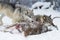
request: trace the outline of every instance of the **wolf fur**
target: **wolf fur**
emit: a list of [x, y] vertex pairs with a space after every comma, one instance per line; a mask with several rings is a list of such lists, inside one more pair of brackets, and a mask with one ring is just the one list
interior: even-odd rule
[[[52, 26], [51, 25], [57, 29], [58, 30], [57, 26], [55, 25], [54, 25], [52, 17], [51, 19], [51, 14], [50, 16], [42, 15], [44, 16], [40, 15], [36, 15], [34, 19], [39, 22], [41, 23], [41, 26], [42, 24], [44, 29], [44, 25], [47, 29], [47, 31], [48, 29], [49, 31], [48, 26]], [[46, 26], [46, 24], [47, 24], [47, 25]]]
[[[16, 22], [20, 21], [20, 16], [21, 16], [18, 8], [15, 9], [10, 5], [9, 4], [0, 3], [0, 14], [3, 14], [4, 16], [0, 16], [0, 21], [4, 16], [7, 16], [9, 17], [14, 21], [11, 22], [16, 23]], [[1, 22], [2, 22], [2, 21]], [[2, 24], [2, 23], [1, 23]]]
[[[5, 3], [0, 3], [0, 14], [4, 14], [2, 15], [7, 16], [11, 18], [12, 20], [13, 18], [12, 22], [15, 23], [21, 22], [19, 21], [22, 20], [24, 18], [26, 18], [24, 17], [26, 16], [22, 17], [23, 15], [27, 15], [27, 16], [31, 17], [32, 13], [33, 14], [32, 10], [28, 9], [27, 10], [27, 6], [26, 8], [20, 6], [15, 8], [15, 9], [10, 5], [6, 3], [4, 4]], [[3, 17], [1, 15], [0, 21]], [[1, 20], [1, 22], [2, 22], [2, 21]]]

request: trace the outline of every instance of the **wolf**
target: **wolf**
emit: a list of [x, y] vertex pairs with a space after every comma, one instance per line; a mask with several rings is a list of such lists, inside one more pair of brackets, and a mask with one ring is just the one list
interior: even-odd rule
[[12, 6], [8, 4], [4, 3], [0, 3], [0, 16], [1, 14], [0, 19], [0, 24], [2, 24], [2, 19], [5, 15], [8, 16], [12, 16], [13, 10], [14, 10]]
[[[31, 15], [33, 15], [33, 13], [32, 10], [29, 9], [27, 9], [27, 7], [24, 8], [24, 7], [22, 7], [20, 6], [18, 7], [17, 5], [15, 8], [12, 7], [13, 6], [6, 3], [0, 3], [0, 14], [3, 14], [4, 16], [1, 16], [0, 21], [4, 16], [7, 16], [11, 18], [13, 23], [17, 23], [20, 22], [20, 20], [21, 20], [25, 18], [25, 16], [24, 17], [22, 17], [23, 15], [27, 15], [27, 16], [31, 17]], [[16, 17], [15, 17], [16, 16]], [[2, 21], [1, 21], [2, 22]], [[2, 24], [2, 23], [1, 24]]]
[[[51, 26], [57, 29], [58, 30], [58, 27], [53, 23], [53, 19], [55, 19], [55, 17], [53, 19], [51, 18], [51, 15], [50, 16], [47, 16], [47, 15], [36, 15], [35, 18], [34, 17], [32, 18], [37, 21], [40, 22], [41, 25], [44, 25], [42, 26], [42, 30], [44, 30], [44, 31], [41, 32], [47, 32], [47, 31], [52, 31], [52, 29], [48, 29]], [[57, 19], [58, 17], [56, 17]], [[45, 29], [45, 30], [44, 30]]]
[[33, 10], [28, 7], [24, 5], [18, 4], [15, 5], [16, 8], [20, 8], [20, 12], [30, 17], [34, 16], [33, 11]]
[[[7, 16], [12, 19], [13, 21], [12, 21], [13, 23], [16, 22], [20, 20], [21, 15], [20, 15], [21, 13], [19, 12], [19, 9], [17, 8], [16, 9], [12, 7], [13, 6], [6, 3], [0, 3], [0, 14], [1, 16], [0, 16], [0, 21], [4, 16]], [[1, 14], [2, 14], [2, 15]], [[15, 17], [16, 16], [16, 17]], [[2, 21], [1, 22], [2, 22]], [[1, 24], [2, 24], [2, 23]]]

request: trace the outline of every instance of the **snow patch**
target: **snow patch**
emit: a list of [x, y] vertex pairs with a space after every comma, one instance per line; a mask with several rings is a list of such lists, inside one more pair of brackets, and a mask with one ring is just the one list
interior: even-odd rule
[[32, 5], [32, 9], [34, 9], [36, 6], [39, 10], [39, 6], [43, 6], [42, 9], [43, 9], [50, 6], [51, 3], [49, 2], [36, 2], [36, 3]]
[[12, 19], [6, 16], [5, 15], [2, 19], [4, 25], [8, 25], [12, 24]]

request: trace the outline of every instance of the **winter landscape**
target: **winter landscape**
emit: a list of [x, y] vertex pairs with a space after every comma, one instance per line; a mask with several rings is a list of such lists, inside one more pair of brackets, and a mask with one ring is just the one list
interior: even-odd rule
[[[5, 29], [5, 27], [3, 26], [12, 24], [12, 19], [8, 18], [10, 17], [4, 16], [2, 19], [3, 23], [4, 24], [0, 26], [0, 40], [60, 40], [60, 18], [56, 18], [54, 19], [52, 18], [56, 17], [60, 17], [60, 12], [56, 10], [55, 10], [52, 8], [56, 5], [54, 3], [52, 6], [50, 2], [37, 2], [33, 4], [33, 5], [29, 8], [34, 10], [33, 11], [34, 15], [45, 15], [50, 16], [51, 14], [51, 17], [53, 20], [53, 22], [56, 26], [57, 24], [58, 30], [56, 30], [56, 28], [51, 26], [48, 28], [52, 30], [53, 31], [49, 31], [41, 34], [34, 35], [30, 35], [26, 37], [24, 36], [23, 32], [21, 33], [18, 32], [17, 29], [14, 28], [14, 27], [10, 29], [8, 29], [8, 31], [12, 31], [13, 29], [13, 33], [7, 32], [5, 32], [1, 31]], [[40, 10], [39, 6], [41, 6], [42, 4], [43, 6]], [[50, 5], [51, 5], [51, 6], [50, 7]], [[48, 7], [48, 8], [47, 9], [47, 7]], [[0, 14], [0, 16], [1, 16], [1, 15]]]

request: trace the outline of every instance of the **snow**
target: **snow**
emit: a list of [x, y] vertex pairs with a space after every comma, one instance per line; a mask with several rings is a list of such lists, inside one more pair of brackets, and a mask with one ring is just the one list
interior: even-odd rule
[[53, 23], [58, 26], [59, 30], [60, 30], [60, 18], [57, 18], [53, 20]]
[[[57, 18], [53, 20], [53, 23], [58, 26], [59, 30], [55, 30], [48, 32], [36, 35], [32, 35], [25, 37], [23, 33], [18, 33], [12, 34], [8, 32], [4, 33], [6, 32], [0, 32], [0, 40], [60, 40], [60, 18]], [[60, 16], [60, 12], [56, 11], [52, 9], [34, 9], [34, 11], [33, 9], [34, 15], [45, 15], [43, 14], [50, 16], [48, 15], [52, 15], [52, 19], [53, 18], [57, 16]], [[12, 24], [12, 20], [9, 18], [5, 16], [2, 20], [4, 24], [8, 25], [11, 24]], [[48, 4], [50, 3], [45, 2]], [[3, 28], [4, 27], [0, 26], [1, 27]], [[44, 2], [43, 4], [45, 5]], [[38, 4], [40, 4], [39, 2]], [[0, 29], [1, 31], [1, 28]], [[15, 32], [15, 29], [14, 30]]]
[[33, 35], [31, 36], [25, 37], [21, 34], [13, 34], [0, 32], [0, 40], [60, 40], [60, 35], [59, 37], [60, 33], [59, 31], [52, 31], [50, 32], [49, 32], [37, 35]]
[[12, 23], [12, 19], [6, 16], [4, 16], [2, 20], [4, 25], [11, 25]]
[[24, 36], [21, 34], [17, 35], [19, 34], [14, 34], [6, 33], [0, 32], [1, 36], [0, 34], [0, 40], [25, 40]]
[[34, 12], [34, 15], [49, 15], [47, 16], [52, 15], [51, 17], [53, 18], [56, 17], [60, 17], [60, 12], [55, 11], [51, 9], [43, 9], [45, 10], [42, 9], [38, 10], [40, 9], [36, 9], [32, 12]]
[[29, 36], [28, 39], [29, 40], [34, 40], [32, 39], [37, 40], [60, 40], [60, 35], [59, 37], [60, 33], [60, 32], [56, 31], [52, 31], [50, 32], [49, 32], [38, 35]]
[[[53, 10], [53, 7], [52, 6], [53, 6], [55, 6], [50, 4], [50, 2], [38, 2], [34, 4], [33, 3], [32, 7], [34, 15], [49, 15], [47, 16], [52, 15], [52, 18], [58, 16], [60, 16], [60, 12]], [[42, 4], [43, 6], [40, 10], [39, 6], [41, 6]], [[44, 9], [48, 7], [49, 7], [49, 9]], [[37, 7], [37, 9], [33, 9], [36, 7]], [[51, 7], [49, 6], [50, 5], [51, 5]]]
[[46, 8], [44, 7], [49, 7], [51, 3], [49, 2], [43, 2], [45, 3], [41, 2], [36, 2], [36, 3], [32, 5], [32, 10], [35, 6], [36, 7], [40, 8], [38, 7], [43, 5], [42, 9]]

